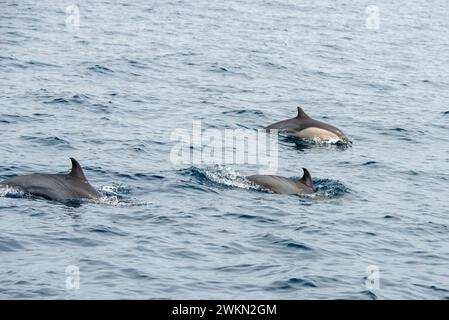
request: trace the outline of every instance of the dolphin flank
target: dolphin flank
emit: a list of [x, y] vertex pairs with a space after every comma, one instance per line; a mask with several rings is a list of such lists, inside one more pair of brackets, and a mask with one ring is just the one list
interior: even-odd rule
[[304, 175], [300, 180], [296, 180], [280, 176], [272, 175], [255, 175], [247, 176], [246, 178], [251, 181], [260, 186], [275, 193], [282, 194], [295, 194], [297, 195], [310, 194], [314, 192], [313, 182], [311, 176], [309, 172], [306, 168], [303, 168]]
[[339, 129], [331, 125], [312, 119], [299, 107], [297, 107], [298, 113], [295, 118], [280, 121], [263, 128], [266, 130], [276, 129], [289, 135], [310, 140], [319, 139], [323, 141], [346, 143], [348, 142], [348, 140], [344, 133]]
[[44, 198], [50, 200], [63, 201], [85, 199], [97, 199], [101, 197], [101, 195], [88, 181], [78, 161], [73, 158], [70, 158], [72, 165], [70, 173], [66, 174], [33, 174], [20, 176], [0, 182], [0, 185], [12, 187], [20, 190], [26, 193]]

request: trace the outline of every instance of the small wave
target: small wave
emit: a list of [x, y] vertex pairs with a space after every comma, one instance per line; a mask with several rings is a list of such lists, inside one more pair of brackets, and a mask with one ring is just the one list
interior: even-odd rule
[[14, 67], [16, 67], [22, 69], [26, 69], [29, 67], [24, 64], [19, 62], [13, 62], [8, 65], [10, 65]]
[[396, 138], [403, 141], [413, 142], [414, 140], [412, 137], [412, 133], [410, 130], [400, 127], [393, 127], [395, 128], [383, 129], [382, 130], [381, 134], [387, 136], [395, 137]]
[[365, 290], [360, 293], [370, 299], [375, 300], [379, 299], [378, 298], [376, 294], [370, 290]]
[[44, 62], [36, 61], [31, 60], [26, 62], [27, 64], [33, 66], [46, 68], [53, 67], [61, 67], [58, 65], [52, 64]]
[[46, 146], [64, 146], [68, 148], [72, 148], [69, 142], [65, 140], [55, 136], [42, 138], [41, 137], [23, 136], [22, 135], [22, 139], [38, 143], [38, 144]]
[[[53, 99], [44, 101], [43, 103], [46, 104], [72, 104], [70, 103], [78, 104], [82, 104], [88, 102], [90, 99], [90, 97], [84, 94], [76, 94], [72, 95], [67, 95], [64, 97], [54, 97]], [[47, 94], [42, 97], [49, 99], [47, 98], [52, 98], [52, 96]]]
[[23, 247], [19, 242], [15, 240], [10, 238], [6, 238], [2, 236], [1, 238], [0, 236], [0, 252], [10, 252], [18, 250], [23, 249]]
[[290, 279], [283, 281], [277, 281], [273, 282], [269, 289], [271, 290], [294, 291], [299, 290], [303, 288], [316, 288], [317, 286], [313, 281], [301, 278], [290, 278]]
[[148, 280], [155, 279], [155, 278], [149, 275], [143, 271], [133, 268], [123, 268], [125, 269], [120, 269], [120, 272], [133, 279], [144, 279]]
[[69, 101], [65, 99], [60, 97], [61, 98], [55, 98], [49, 101], [45, 101], [44, 104], [65, 104], [69, 103]]
[[59, 241], [65, 243], [66, 245], [70, 245], [82, 247], [95, 247], [103, 244], [104, 242], [99, 240], [91, 239], [90, 239], [86, 237], [74, 237], [76, 236], [71, 237], [67, 236], [68, 237], [63, 237], [55, 238], [56, 241]]
[[93, 66], [88, 67], [88, 71], [89, 70], [99, 73], [104, 74], [108, 74], [113, 73], [113, 70], [110, 69], [104, 66], [97, 64], [96, 64]]
[[363, 162], [362, 166], [371, 166], [377, 164], [377, 162], [375, 161], [368, 161], [364, 163]]
[[113, 235], [122, 236], [126, 236], [129, 234], [127, 233], [122, 231], [117, 228], [113, 227], [112, 227], [101, 225], [97, 226], [88, 228], [88, 232], [106, 235]]
[[237, 110], [225, 111], [221, 113], [223, 114], [227, 114], [236, 115], [247, 114], [245, 113], [253, 114], [258, 116], [262, 116], [265, 114], [261, 111], [257, 110], [250, 110], [245, 109], [241, 110]]
[[287, 69], [287, 67], [283, 65], [271, 62], [264, 62], [263, 65], [267, 67], [273, 68], [279, 70], [283, 70]]
[[127, 59], [127, 61], [129, 65], [138, 69], [146, 69], [147, 67], [148, 66], [144, 63], [140, 61], [129, 59]]
[[21, 122], [25, 122], [38, 121], [37, 119], [29, 116], [13, 114], [2, 114], [0, 120], [1, 123], [14, 124]]
[[0, 61], [17, 61], [17, 59], [13, 57], [4, 56], [0, 56]]
[[217, 72], [228, 72], [228, 69], [224, 67], [216, 65], [212, 65], [210, 68], [210, 71]]
[[285, 239], [275, 236], [271, 234], [267, 234], [263, 236], [263, 240], [268, 240], [270, 243], [275, 245], [293, 249], [296, 250], [307, 251], [311, 251], [314, 250], [310, 247], [302, 243], [297, 242], [291, 239]]
[[250, 75], [245, 72], [243, 72], [241, 67], [236, 66], [231, 69], [226, 67], [221, 66], [217, 64], [212, 64], [214, 65], [211, 65], [208, 71], [220, 74], [224, 75], [222, 76], [229, 75], [236, 76], [245, 78], [246, 79], [253, 79]]
[[398, 127], [390, 129], [390, 131], [402, 132], [406, 132], [409, 131], [405, 129], [400, 127]]
[[449, 291], [449, 289], [441, 288], [443, 287], [438, 287], [434, 285], [429, 285], [417, 284], [413, 284], [416, 286], [431, 290], [438, 292], [448, 293]]
[[278, 222], [278, 220], [261, 216], [260, 215], [240, 214], [231, 213], [227, 213], [223, 216], [228, 217], [235, 217], [242, 220], [248, 220], [255, 221], [260, 223], [269, 224], [274, 224]]

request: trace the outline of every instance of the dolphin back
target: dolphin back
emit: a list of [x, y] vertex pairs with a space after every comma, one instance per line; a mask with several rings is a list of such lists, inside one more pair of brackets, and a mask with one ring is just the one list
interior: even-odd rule
[[102, 195], [88, 182], [80, 165], [75, 159], [71, 158], [72, 164], [72, 171], [68, 174], [35, 174], [19, 176], [11, 179], [0, 182], [0, 184], [16, 188], [26, 193], [45, 198], [51, 200], [62, 201], [82, 199], [97, 199]]
[[58, 175], [40, 174], [33, 174], [31, 175], [27, 175], [21, 176], [4, 181], [1, 183], [4, 185], [15, 188], [26, 193], [45, 198], [45, 199], [62, 201], [72, 199], [74, 198], [74, 195], [64, 182], [62, 177], [58, 177]]
[[292, 179], [284, 177], [272, 175], [254, 175], [246, 177], [247, 179], [262, 187], [275, 193], [282, 194], [294, 194], [298, 195], [308, 193], [303, 187], [297, 184], [297, 182]]
[[314, 192], [314, 190], [312, 178], [309, 172], [306, 168], [303, 168], [303, 177], [299, 180], [295, 180], [293, 179], [275, 175], [255, 175], [247, 176], [246, 178], [256, 184], [262, 187], [275, 193], [282, 194], [294, 194], [299, 195], [306, 194], [310, 194]]
[[85, 186], [75, 182], [66, 175], [54, 174], [33, 174], [31, 175], [27, 175], [21, 176], [8, 180], [2, 182], [2, 185], [4, 185], [12, 187], [31, 195], [42, 197], [49, 200], [64, 201], [78, 199], [94, 199], [99, 197], [99, 193], [91, 185]]

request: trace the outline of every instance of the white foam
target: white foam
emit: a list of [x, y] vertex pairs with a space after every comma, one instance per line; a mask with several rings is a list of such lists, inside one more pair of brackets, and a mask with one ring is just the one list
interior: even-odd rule
[[24, 192], [16, 188], [8, 186], [1, 186], [0, 189], [0, 195], [1, 197], [12, 196], [24, 196], [25, 194]]
[[119, 185], [113, 185], [109, 186], [100, 186], [98, 190], [103, 196], [93, 202], [95, 202], [112, 206], [134, 207], [135, 206], [144, 206], [152, 204], [152, 202], [142, 201], [136, 201], [133, 199], [122, 199], [120, 193], [120, 189], [125, 187]]
[[241, 188], [246, 189], [260, 189], [255, 184], [249, 181], [244, 177], [240, 175], [237, 171], [229, 167], [221, 166], [218, 165], [212, 168], [206, 169], [205, 168], [204, 172], [207, 178], [214, 182], [224, 185], [228, 186]]

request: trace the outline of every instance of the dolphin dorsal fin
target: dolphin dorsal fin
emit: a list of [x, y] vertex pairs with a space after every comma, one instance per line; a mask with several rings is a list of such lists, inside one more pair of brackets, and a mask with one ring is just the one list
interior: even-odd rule
[[72, 158], [70, 158], [70, 159], [72, 163], [72, 168], [69, 174], [72, 178], [76, 178], [84, 180], [87, 180], [82, 168], [76, 159]]
[[309, 116], [305, 113], [301, 107], [297, 107], [298, 114], [297, 114], [296, 118], [309, 118]]
[[303, 172], [304, 172], [303, 176], [300, 181], [301, 182], [307, 186], [313, 188], [313, 183], [312, 178], [309, 172], [306, 168], [303, 168]]

